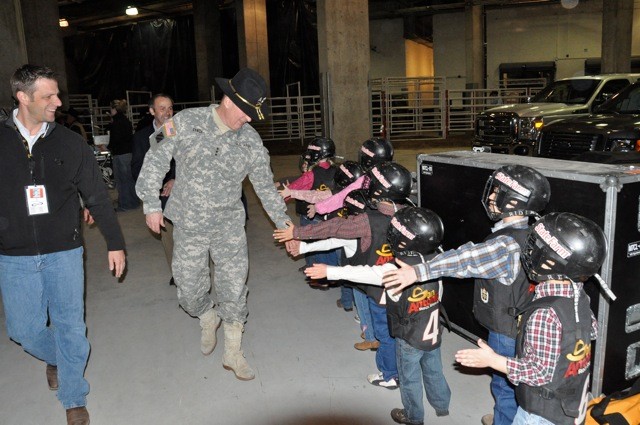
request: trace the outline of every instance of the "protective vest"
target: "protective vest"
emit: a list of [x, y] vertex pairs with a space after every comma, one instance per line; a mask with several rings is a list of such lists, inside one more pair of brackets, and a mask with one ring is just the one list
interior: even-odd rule
[[[333, 190], [334, 184], [334, 177], [336, 170], [335, 166], [331, 165], [328, 169], [318, 166], [313, 167], [311, 171], [313, 173], [314, 177], [312, 186], [310, 190]], [[296, 213], [302, 215], [306, 215], [307, 213], [308, 202], [300, 200], [296, 200]]]
[[[363, 214], [367, 214], [369, 222], [372, 241], [370, 246], [366, 251], [362, 252], [360, 248], [360, 240], [358, 240], [358, 245], [355, 253], [348, 261], [350, 265], [367, 265], [371, 266], [384, 264], [395, 260], [386, 239], [387, 229], [392, 218], [383, 214], [376, 210], [367, 208]], [[381, 306], [386, 303], [383, 287], [371, 285], [354, 285], [354, 287], [364, 292]]]
[[[475, 318], [488, 330], [508, 336], [515, 339], [517, 335], [517, 321], [516, 317], [517, 311], [522, 310], [533, 298], [533, 289], [522, 266], [513, 284], [508, 287], [494, 279], [475, 279], [473, 310]], [[516, 241], [522, 250], [525, 245], [528, 232], [528, 228], [522, 229], [516, 229], [512, 227], [508, 227], [499, 230], [488, 236], [484, 241], [488, 241], [502, 235], [510, 236]]]
[[591, 354], [591, 315], [588, 298], [585, 292], [581, 291], [578, 306], [579, 323], [575, 321], [574, 298], [556, 297], [545, 297], [532, 302], [525, 309], [520, 319], [522, 328], [517, 340], [517, 350], [518, 356], [522, 356], [524, 343], [526, 339], [526, 323], [536, 309], [552, 307], [557, 315], [562, 325], [561, 348], [560, 355], [555, 368], [552, 380], [549, 384], [541, 387], [535, 387], [520, 383], [516, 388], [516, 397], [519, 405], [528, 412], [545, 418], [557, 425], [583, 424], [586, 416], [588, 383]]
[[[394, 338], [401, 338], [414, 348], [425, 351], [430, 351], [440, 346], [442, 330], [439, 313], [440, 309], [441, 280], [433, 280], [413, 285], [403, 290], [398, 301], [394, 301], [391, 297], [387, 296], [387, 316], [391, 334]], [[401, 260], [411, 265], [422, 263], [422, 259], [419, 255], [409, 257], [402, 257]], [[436, 255], [434, 254], [425, 257], [426, 262]]]

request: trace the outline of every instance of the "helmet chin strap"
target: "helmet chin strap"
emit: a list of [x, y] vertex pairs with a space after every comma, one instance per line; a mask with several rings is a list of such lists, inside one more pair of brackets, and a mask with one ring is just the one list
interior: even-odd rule
[[615, 301], [617, 298], [610, 288], [604, 280], [600, 275], [596, 273], [594, 276], [597, 279], [601, 286], [603, 290], [607, 295], [609, 297], [611, 301]]

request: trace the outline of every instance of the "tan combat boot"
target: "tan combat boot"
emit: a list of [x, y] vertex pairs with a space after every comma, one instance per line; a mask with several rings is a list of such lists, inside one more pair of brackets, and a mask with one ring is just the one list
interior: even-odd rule
[[201, 336], [201, 352], [205, 355], [209, 355], [214, 351], [217, 341], [216, 332], [220, 325], [221, 320], [213, 309], [211, 309], [199, 317], [202, 331]]
[[248, 364], [241, 349], [241, 342], [243, 329], [243, 325], [238, 322], [224, 323], [225, 348], [223, 358], [223, 366], [225, 369], [233, 371], [236, 377], [241, 380], [247, 381], [255, 378], [255, 374], [251, 367]]

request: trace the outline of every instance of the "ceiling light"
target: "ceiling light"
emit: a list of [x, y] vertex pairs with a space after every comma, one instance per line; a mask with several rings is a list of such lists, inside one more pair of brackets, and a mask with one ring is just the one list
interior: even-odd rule
[[132, 6], [127, 6], [126, 10], [126, 14], [130, 16], [133, 16], [138, 15], [138, 10], [136, 7]]
[[62, 19], [59, 19], [59, 26], [62, 27], [67, 27], [69, 26], [69, 22], [64, 18], [60, 18]]

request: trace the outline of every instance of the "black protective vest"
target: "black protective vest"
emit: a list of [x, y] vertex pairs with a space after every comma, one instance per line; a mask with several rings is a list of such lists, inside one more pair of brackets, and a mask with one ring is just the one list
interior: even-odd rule
[[[391, 334], [394, 338], [401, 338], [414, 348], [425, 351], [430, 351], [440, 346], [442, 330], [440, 322], [440, 280], [433, 280], [409, 286], [402, 293], [397, 302], [387, 296], [387, 316]], [[422, 259], [419, 255], [409, 257], [402, 257], [401, 260], [411, 265], [422, 263]], [[434, 254], [425, 257], [426, 262], [436, 255]]]
[[[515, 339], [517, 335], [517, 324], [516, 313], [524, 308], [533, 298], [533, 292], [529, 281], [523, 268], [521, 267], [518, 275], [512, 285], [507, 286], [493, 279], [475, 279], [473, 310], [475, 318], [488, 330], [508, 336]], [[499, 230], [488, 236], [484, 241], [488, 241], [502, 235], [511, 236], [518, 244], [522, 251], [525, 245], [529, 229], [517, 229], [508, 227]]]
[[[372, 241], [367, 251], [361, 252], [359, 238], [356, 253], [347, 261], [351, 265], [370, 265], [368, 266], [380, 265], [394, 261], [394, 257], [386, 240], [387, 230], [392, 217], [381, 214], [378, 210], [367, 209], [361, 214], [367, 214], [368, 216]], [[361, 290], [379, 304], [382, 305], [386, 304], [385, 293], [383, 287], [371, 285], [358, 284], [353, 286]]]
[[[336, 170], [335, 166], [331, 165], [329, 168], [325, 169], [319, 166], [315, 166], [311, 171], [314, 176], [313, 184], [310, 190], [333, 190], [334, 186], [334, 177]], [[308, 202], [300, 200], [296, 200], [296, 213], [302, 215], [306, 215], [307, 213]]]
[[556, 365], [552, 381], [543, 387], [534, 387], [521, 383], [516, 388], [516, 397], [519, 405], [528, 412], [545, 418], [557, 425], [564, 425], [583, 424], [586, 412], [589, 371], [591, 356], [591, 315], [588, 296], [581, 290], [578, 306], [579, 323], [575, 321], [574, 299], [562, 297], [545, 297], [532, 302], [525, 309], [521, 317], [522, 331], [518, 334], [517, 345], [518, 356], [522, 355], [524, 342], [526, 338], [526, 323], [536, 309], [552, 307], [562, 324], [561, 353]]

